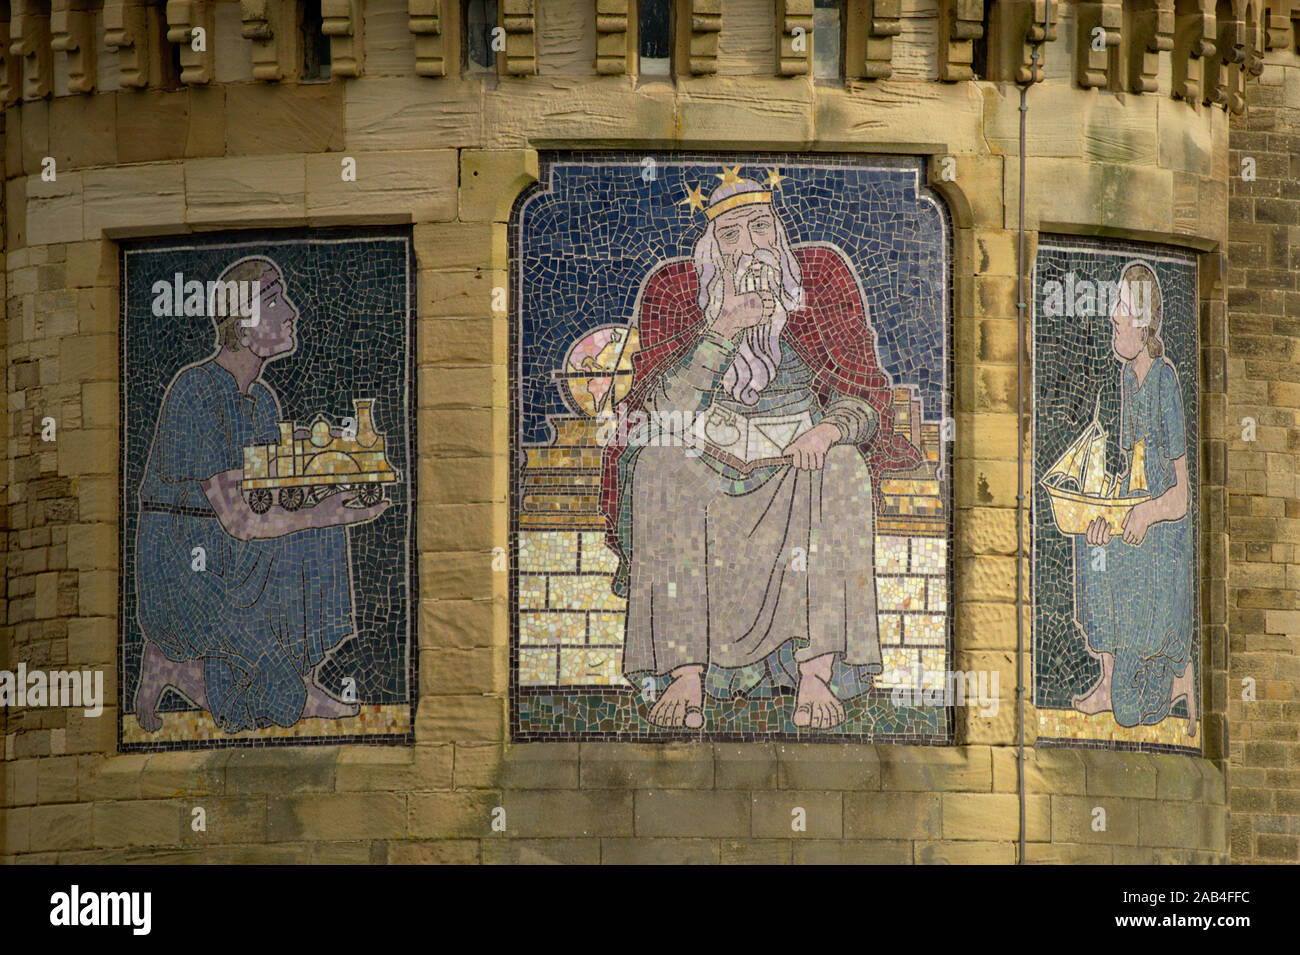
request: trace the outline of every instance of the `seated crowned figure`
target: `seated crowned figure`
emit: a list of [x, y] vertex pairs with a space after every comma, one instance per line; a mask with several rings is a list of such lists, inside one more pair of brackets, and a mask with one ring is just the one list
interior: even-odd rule
[[[741, 177], [735, 166], [706, 200], [697, 186], [685, 201], [707, 218], [690, 260], [670, 260], [647, 277], [633, 318], [642, 348], [635, 357], [632, 387], [619, 413], [648, 419], [621, 444], [610, 444], [603, 454], [602, 506], [620, 565], [612, 587], [629, 601], [623, 669], [636, 686], [647, 675], [671, 677], [649, 712], [650, 723], [663, 728], [701, 728], [705, 693], [728, 700], [762, 683], [795, 688], [793, 723], [799, 728], [828, 729], [845, 721], [843, 699], [865, 692], [882, 668], [874, 577], [874, 515], [881, 471], [918, 467], [921, 453], [893, 429], [890, 381], [878, 364], [860, 282], [843, 253], [827, 244], [792, 246], [772, 200], [782, 177], [772, 170], [764, 184]], [[688, 441], [661, 440], [654, 432], [661, 421], [703, 421]]]

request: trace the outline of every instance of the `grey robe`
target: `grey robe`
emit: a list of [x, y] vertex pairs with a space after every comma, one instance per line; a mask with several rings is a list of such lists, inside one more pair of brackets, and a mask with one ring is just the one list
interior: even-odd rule
[[[824, 409], [812, 389], [813, 371], [784, 343], [778, 372], [752, 408], [733, 401], [721, 388], [722, 376], [735, 354], [735, 345], [717, 335], [705, 334], [698, 346], [656, 383], [643, 406], [653, 421], [674, 412], [696, 414], [711, 404], [749, 417], [809, 412], [812, 422], [833, 421], [843, 438], [828, 450], [823, 471], [805, 471], [786, 465], [757, 468], [746, 475], [683, 446], [639, 446], [631, 476], [631, 566], [624, 672], [663, 674], [686, 664], [709, 664], [713, 668], [739, 668], [759, 663], [789, 642], [797, 663], [834, 652], [838, 663], [878, 674], [882, 667], [876, 612], [871, 474], [856, 444], [868, 439], [878, 425], [878, 414], [864, 401], [836, 394]], [[644, 429], [631, 442], [644, 444], [652, 429]]]

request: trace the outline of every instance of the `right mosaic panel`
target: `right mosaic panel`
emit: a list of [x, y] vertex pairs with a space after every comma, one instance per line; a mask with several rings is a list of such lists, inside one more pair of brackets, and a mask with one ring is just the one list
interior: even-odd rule
[[1198, 354], [1197, 266], [1195, 256], [1168, 247], [1043, 235], [1035, 263], [1033, 297], [1033, 507], [1034, 701], [1037, 708], [1039, 743], [1200, 753], [1199, 709]]

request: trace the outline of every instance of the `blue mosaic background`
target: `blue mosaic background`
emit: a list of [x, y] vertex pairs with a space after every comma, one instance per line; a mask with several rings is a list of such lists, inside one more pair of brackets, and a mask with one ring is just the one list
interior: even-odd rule
[[[1071, 694], [1087, 692], [1100, 676], [1100, 663], [1089, 655], [1084, 636], [1075, 622], [1071, 541], [1055, 526], [1047, 493], [1037, 482], [1092, 419], [1098, 392], [1101, 396], [1100, 422], [1107, 431], [1107, 470], [1117, 474], [1125, 465], [1118, 446], [1121, 367], [1112, 352], [1109, 316], [1101, 313], [1085, 319], [1043, 316], [1043, 288], [1050, 280], [1064, 283], [1066, 273], [1072, 271], [1077, 281], [1117, 282], [1124, 264], [1138, 258], [1155, 268], [1164, 300], [1162, 331], [1165, 353], [1177, 370], [1184, 405], [1190, 497], [1188, 511], [1192, 528], [1199, 528], [1199, 351], [1196, 258], [1189, 254], [1161, 247], [1121, 242], [1042, 236], [1034, 269], [1034, 490], [1033, 558], [1035, 706], [1072, 709]], [[1192, 663], [1199, 667], [1199, 635], [1193, 635]], [[1175, 704], [1171, 714], [1186, 718], [1185, 702]], [[1048, 245], [1069, 245], [1068, 252]], [[1199, 593], [1199, 566], [1195, 578]]]
[[[635, 157], [559, 163], [550, 166], [549, 189], [521, 206], [528, 238], [517, 262], [522, 325], [519, 330], [521, 403], [520, 436], [524, 444], [549, 442], [545, 416], [568, 412], [551, 378], [570, 346], [587, 329], [628, 322], [640, 285], [652, 268], [663, 260], [688, 256], [708, 220], [680, 203], [690, 188], [700, 184], [705, 197], [719, 184], [718, 173], [740, 161], [726, 156], [651, 155], [655, 178], [644, 180], [644, 154]], [[762, 181], [773, 166], [785, 177], [772, 204], [792, 243], [831, 242], [848, 254], [862, 282], [881, 365], [896, 381], [918, 386], [928, 421], [943, 416], [944, 326], [932, 317], [942, 313], [947, 279], [945, 218], [936, 204], [918, 196], [917, 181], [924, 178], [920, 160], [817, 162], [794, 156], [757, 156], [741, 166], [739, 175]]]
[[[181, 368], [211, 356], [216, 336], [209, 317], [154, 317], [152, 283], [183, 272], [185, 280], [213, 281], [232, 261], [249, 254], [266, 254], [284, 269], [288, 294], [301, 311], [296, 352], [266, 364], [261, 376], [278, 394], [284, 417], [303, 425], [321, 411], [335, 421], [353, 414], [352, 398], [375, 396], [375, 428], [386, 437], [388, 458], [402, 478], [384, 490], [393, 505], [377, 520], [350, 528], [356, 636], [340, 645], [321, 667], [322, 681], [337, 687], [345, 676], [356, 679], [357, 701], [363, 704], [393, 704], [410, 701], [410, 558], [413, 542], [408, 486], [413, 487], [411, 431], [406, 400], [411, 391], [410, 360], [412, 289], [408, 233], [351, 230], [349, 239], [301, 238], [235, 242], [228, 236], [212, 240], [153, 240], [127, 246], [123, 267], [123, 422], [121, 574], [122, 713], [133, 713], [143, 641], [138, 620], [134, 553], [139, 515], [139, 491], [164, 391]], [[160, 713], [190, 708], [169, 690], [158, 705]]]

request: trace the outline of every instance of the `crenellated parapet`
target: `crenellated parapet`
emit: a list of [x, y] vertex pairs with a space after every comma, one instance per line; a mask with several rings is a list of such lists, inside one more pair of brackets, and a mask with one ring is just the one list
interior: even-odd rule
[[[478, 8], [475, 44], [466, 39], [472, 17], [464, 0], [404, 0], [405, 32], [394, 37], [392, 11], [372, 0], [22, 0], [13, 0], [9, 17], [0, 24], [0, 96], [5, 102], [110, 90], [205, 86], [233, 73], [264, 84], [368, 76], [367, 49], [380, 53], [382, 75], [393, 75], [395, 43], [409, 45], [408, 73], [430, 79], [485, 74], [525, 77], [541, 73], [629, 77], [638, 82], [642, 6], [633, 0], [588, 0], [581, 23], [588, 36], [566, 36], [565, 43], [588, 50], [585, 70], [563, 44], [548, 46], [543, 0], [507, 0]], [[1246, 108], [1245, 83], [1261, 73], [1268, 51], [1297, 50], [1297, 0], [1086, 0], [1052, 3], [1049, 27], [1047, 0], [939, 0], [935, 16], [911, 19], [899, 0], [845, 0], [839, 34], [839, 81], [867, 90], [871, 81], [1035, 83], [1046, 75], [1066, 77], [1079, 89], [1170, 96], [1197, 109], [1214, 106], [1236, 114]], [[729, 31], [754, 29], [725, 11], [721, 0], [675, 0], [671, 5], [671, 75], [679, 80], [713, 76], [726, 56]], [[816, 13], [813, 0], [773, 0], [770, 76], [813, 81]], [[486, 62], [472, 65], [470, 48], [491, 50]], [[369, 37], [366, 25], [369, 8], [383, 29]], [[483, 12], [494, 9], [496, 23], [482, 24]], [[1064, 20], [1074, 20], [1068, 33], [1058, 30]], [[314, 50], [318, 66], [303, 66]], [[564, 68], [547, 67], [562, 55]], [[1053, 41], [1069, 35], [1069, 48]]]

